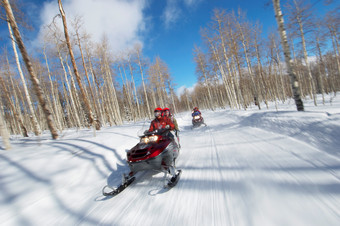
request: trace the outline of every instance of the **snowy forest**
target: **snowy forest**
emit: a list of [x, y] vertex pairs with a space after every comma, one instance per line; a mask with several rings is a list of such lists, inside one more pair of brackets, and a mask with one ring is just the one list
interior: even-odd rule
[[[176, 84], [165, 61], [158, 57], [151, 59], [144, 56], [142, 46], [138, 45], [119, 53], [111, 52], [105, 37], [101, 43], [94, 43], [82, 25], [82, 18], [68, 18], [63, 9], [62, 1], [58, 0], [60, 14], [55, 16], [45, 29], [44, 43], [32, 52], [25, 46], [23, 36], [29, 23], [16, 1], [1, 0], [0, 23], [8, 24], [8, 37], [12, 42], [12, 46], [1, 47], [0, 65], [1, 109], [0, 114], [1, 134], [20, 134], [25, 137], [33, 133], [38, 136], [45, 130], [50, 130], [53, 138], [58, 139], [58, 133], [68, 128], [91, 128], [98, 130], [104, 126], [121, 125], [126, 122], [152, 118], [152, 110], [158, 106], [168, 106], [176, 113], [191, 110], [193, 106], [211, 110], [229, 108], [237, 110], [245, 110], [254, 104], [260, 109], [268, 106], [268, 102], [283, 103], [289, 99], [296, 97], [295, 90], [302, 100], [308, 96], [317, 104], [316, 95], [335, 93], [340, 90], [340, 50], [339, 41], [340, 29], [339, 6], [319, 17], [315, 16], [312, 5], [303, 0], [293, 0], [281, 5], [285, 20], [280, 22], [287, 39], [284, 43], [282, 37], [276, 28], [264, 36], [261, 26], [261, 21], [250, 21], [243, 10], [231, 11], [224, 9], [214, 9], [209, 24], [202, 24], [201, 35], [202, 45], [193, 47], [193, 58], [196, 64], [197, 83], [193, 91], [186, 90], [178, 96], [175, 92]], [[280, 5], [280, 1], [275, 0], [267, 6], [269, 10], [278, 10], [274, 4]], [[284, 57], [287, 52], [282, 43], [287, 44], [290, 60]], [[289, 72], [294, 73], [293, 79]]]

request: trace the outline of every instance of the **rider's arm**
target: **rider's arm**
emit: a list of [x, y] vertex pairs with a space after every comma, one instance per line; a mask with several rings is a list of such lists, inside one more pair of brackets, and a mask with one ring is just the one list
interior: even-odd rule
[[155, 130], [154, 125], [154, 121], [152, 121], [150, 125], [149, 132], [151, 132]]
[[173, 124], [172, 121], [168, 118], [167, 117], [166, 124], [170, 126], [170, 130], [174, 130], [175, 128], [174, 122]]
[[173, 119], [173, 123], [175, 127], [175, 130], [179, 131], [177, 120], [174, 118]]

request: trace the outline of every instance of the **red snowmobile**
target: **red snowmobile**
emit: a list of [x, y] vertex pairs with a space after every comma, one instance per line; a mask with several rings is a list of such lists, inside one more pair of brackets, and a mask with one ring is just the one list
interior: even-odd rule
[[[132, 183], [135, 179], [134, 175], [139, 171], [150, 170], [154, 170], [166, 173], [165, 174], [165, 178], [169, 172], [170, 177], [167, 182], [167, 186], [171, 188], [175, 186], [180, 178], [181, 170], [177, 170], [175, 166], [175, 161], [179, 154], [179, 145], [175, 141], [176, 138], [174, 136], [168, 129], [162, 129], [151, 132], [145, 131], [143, 135], [139, 136], [141, 141], [131, 149], [127, 151], [127, 162], [130, 168], [130, 172], [127, 176], [123, 174], [123, 180], [121, 185], [114, 189], [108, 186], [108, 185], [104, 187], [102, 192], [104, 196], [113, 196], [119, 193]], [[109, 187], [112, 191], [107, 191]]]

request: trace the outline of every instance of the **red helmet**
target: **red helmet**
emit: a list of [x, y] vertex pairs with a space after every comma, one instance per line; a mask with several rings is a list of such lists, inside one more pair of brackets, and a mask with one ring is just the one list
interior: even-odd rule
[[162, 117], [162, 108], [158, 108], [160, 107], [154, 109], [154, 115], [156, 118], [161, 117]]
[[198, 107], [194, 107], [193, 111], [194, 110], [197, 111], [198, 109]]
[[163, 111], [167, 111], [166, 110], [170, 112], [170, 109], [168, 108], [163, 108]]

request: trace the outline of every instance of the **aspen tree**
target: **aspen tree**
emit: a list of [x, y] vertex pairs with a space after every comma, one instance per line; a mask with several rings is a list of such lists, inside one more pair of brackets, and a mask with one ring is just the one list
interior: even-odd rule
[[53, 139], [57, 139], [58, 138], [58, 134], [48, 105], [46, 102], [43, 92], [40, 86], [40, 83], [35, 73], [23, 42], [17, 25], [11, 8], [10, 4], [8, 0], [2, 0], [5, 10], [15, 38], [18, 46], [21, 53], [27, 69], [30, 75], [34, 90], [38, 98], [39, 102], [40, 105], [43, 110], [50, 131]]
[[297, 29], [301, 39], [303, 53], [304, 59], [306, 65], [308, 76], [308, 83], [307, 83], [309, 88], [308, 90], [310, 95], [314, 100], [314, 105], [317, 105], [316, 100], [316, 94], [315, 85], [311, 70], [307, 52], [306, 43], [305, 30], [307, 22], [306, 21], [310, 15], [311, 12], [309, 12], [310, 6], [306, 5], [303, 5], [303, 1], [299, 0], [300, 1], [294, 0], [293, 1], [293, 6], [288, 6], [291, 10], [291, 19], [292, 23], [296, 23], [299, 27]]
[[144, 76], [142, 64], [141, 59], [141, 47], [142, 46], [138, 45], [136, 46], [135, 47], [135, 48], [137, 56], [138, 64], [140, 68], [140, 73], [141, 73], [143, 89], [145, 97], [147, 110], [148, 114], [148, 117], [151, 118], [152, 116], [150, 107], [147, 93], [146, 89]]
[[[338, 12], [339, 10], [339, 8], [336, 9], [329, 12], [328, 12], [325, 18], [325, 24], [328, 29], [329, 33], [329, 35], [331, 38], [333, 50], [336, 62], [337, 68], [337, 78], [334, 82], [336, 81], [340, 81], [340, 49], [338, 37], [339, 37], [339, 33], [340, 21], [339, 23], [340, 17]], [[340, 86], [339, 82], [337, 82], [339, 84]]]
[[3, 119], [1, 111], [0, 114], [0, 136], [2, 136], [4, 145], [4, 149], [6, 150], [10, 150], [11, 148], [10, 142], [9, 139], [9, 135], [6, 125], [5, 121]]
[[88, 122], [94, 126], [94, 128], [101, 128], [96, 126], [97, 121], [96, 120], [93, 115], [92, 109], [88, 100], [86, 97], [86, 94], [84, 88], [83, 88], [81, 80], [75, 60], [68, 32], [66, 17], [64, 10], [62, 6], [61, 0], [58, 0], [59, 10], [60, 11], [63, 23], [65, 38], [66, 42], [69, 52], [73, 68], [82, 97], [82, 99], [84, 102], [86, 111], [87, 111]]
[[[231, 108], [236, 108], [237, 105], [239, 109], [239, 104], [238, 97], [236, 94], [235, 90], [236, 88], [234, 84], [234, 80], [232, 74], [229, 63], [229, 60], [226, 55], [224, 48], [223, 47], [224, 62], [226, 65], [230, 78], [230, 83], [228, 80], [225, 70], [223, 66], [223, 61], [220, 57], [217, 49], [215, 46], [214, 41], [206, 36], [206, 38], [208, 41], [213, 54], [212, 58], [214, 59], [217, 65], [221, 75], [227, 95]], [[230, 86], [228, 85], [231, 84]]]
[[284, 25], [283, 15], [281, 10], [280, 1], [281, 0], [272, 0], [273, 2], [274, 7], [275, 15], [277, 22], [281, 39], [281, 41], [284, 51], [285, 60], [287, 67], [288, 73], [290, 77], [294, 100], [298, 111], [304, 111], [304, 108], [303, 103], [301, 99], [299, 88], [299, 84], [295, 74], [292, 69], [292, 64], [291, 55], [287, 39], [286, 32]]
[[249, 35], [246, 34], [246, 30], [250, 31], [250, 28], [248, 24], [244, 22], [243, 24], [240, 23], [242, 15], [242, 13], [239, 9], [239, 16], [237, 20], [235, 21], [237, 28], [238, 34], [239, 32], [240, 39], [243, 49], [245, 59], [249, 75], [251, 79], [251, 85], [253, 89], [254, 94], [251, 95], [254, 96], [255, 103], [256, 103], [259, 109], [261, 109], [260, 105], [259, 94], [258, 88], [255, 81], [255, 76], [253, 73], [252, 66], [250, 61], [249, 50], [250, 49], [249, 42]]
[[260, 84], [259, 87], [260, 91], [261, 89], [262, 97], [268, 109], [268, 104], [267, 99], [268, 97], [267, 92], [267, 88], [265, 83], [263, 67], [261, 60], [260, 39], [261, 39], [259, 34], [262, 29], [261, 29], [259, 24], [257, 23], [253, 29], [252, 32], [254, 39], [254, 45], [257, 63], [257, 69], [259, 77], [258, 82]]
[[22, 134], [24, 137], [28, 137], [28, 132], [22, 120], [22, 119], [19, 114], [15, 105], [11, 99], [10, 94], [8, 90], [2, 77], [0, 75], [0, 84], [2, 88], [2, 92], [3, 91], [7, 102], [10, 106], [11, 111], [19, 125], [20, 125], [20, 129]]
[[7, 21], [9, 33], [12, 40], [12, 45], [16, 62], [18, 71], [20, 76], [25, 94], [26, 99], [28, 107], [29, 107], [31, 118], [32, 116], [32, 121], [35, 135], [39, 135], [41, 134], [41, 130], [37, 120], [35, 112], [32, 104], [30, 95], [28, 91], [26, 83], [21, 67], [17, 51], [13, 35], [9, 21]]
[[202, 75], [203, 75], [204, 81], [208, 92], [209, 106], [210, 109], [213, 109], [213, 101], [214, 101], [212, 97], [210, 87], [210, 83], [208, 80], [208, 74], [207, 76], [208, 71], [206, 70], [207, 66], [207, 64], [203, 54], [200, 49], [196, 46], [194, 48], [194, 59], [197, 65], [197, 67], [196, 72]]
[[[129, 109], [129, 112], [131, 112], [134, 122], [135, 122], [137, 118], [137, 113], [134, 111], [133, 106], [133, 91], [132, 93], [131, 88], [129, 80], [127, 78], [125, 67], [123, 62], [121, 62], [119, 66], [119, 71], [121, 75], [123, 83], [124, 85], [125, 83], [125, 88], [126, 92], [128, 105]], [[124, 73], [124, 78], [123, 76]]]
[[225, 35], [225, 24], [223, 24], [225, 21], [225, 12], [223, 11], [214, 10], [214, 14], [213, 21], [214, 19], [217, 23], [217, 28], [218, 36], [220, 40], [221, 47], [223, 52], [224, 62], [226, 65], [228, 72], [228, 73], [231, 78], [231, 88], [230, 90], [236, 104], [237, 104], [238, 108], [240, 108], [240, 99], [239, 92], [240, 90], [237, 83], [238, 83], [238, 79], [236, 79], [236, 75], [234, 74], [232, 70], [232, 66], [230, 64], [230, 57], [228, 56], [227, 49], [227, 45]]
[[6, 122], [4, 119], [3, 112], [3, 105], [0, 97], [0, 135], [2, 138], [5, 150], [9, 150], [11, 149], [11, 145], [9, 140], [10, 136], [10, 135], [7, 129]]
[[52, 106], [52, 110], [54, 105], [55, 118], [56, 117], [60, 132], [61, 131], [63, 130], [62, 121], [60, 117], [62, 116], [60, 113], [60, 107], [57, 100], [56, 93], [57, 95], [56, 89], [57, 91], [57, 87], [54, 87], [53, 83], [50, 69], [47, 56], [46, 53], [46, 47], [44, 43], [43, 52], [43, 53], [47, 70], [50, 83], [51, 89], [52, 99], [54, 104]]
[[96, 97], [98, 97], [96, 101], [97, 101], [98, 105], [99, 113], [100, 120], [99, 121], [103, 124], [105, 124], [105, 121], [103, 116], [104, 114], [103, 112], [105, 111], [103, 106], [104, 105], [99, 102], [103, 99], [102, 94], [99, 83], [97, 77], [97, 76], [92, 63], [91, 54], [89, 50], [88, 44], [89, 43], [85, 42], [85, 49], [86, 53], [90, 71], [92, 79], [93, 86], [95, 91]]
[[324, 33], [321, 24], [323, 23], [319, 20], [317, 20], [315, 24], [316, 25], [316, 29], [313, 33], [314, 37], [315, 51], [318, 57], [318, 61], [319, 60], [317, 68], [318, 68], [318, 77], [317, 75], [318, 81], [318, 89], [322, 96], [323, 105], [324, 103], [325, 105], [325, 99], [324, 95], [325, 91], [324, 88], [324, 84], [323, 80], [326, 75], [325, 68], [325, 66], [323, 56], [321, 49], [322, 47], [323, 49], [325, 48], [325, 44]]
[[[277, 95], [278, 93], [278, 98], [284, 101], [286, 97], [286, 93], [284, 83], [284, 78], [282, 64], [280, 58], [280, 51], [276, 43], [276, 39], [274, 35], [272, 33], [271, 37], [271, 41], [273, 46], [273, 52], [274, 50], [273, 56], [273, 60], [274, 58], [279, 72], [279, 76], [275, 76], [276, 85]], [[280, 81], [280, 85], [278, 84], [278, 80]], [[277, 91], [279, 90], [280, 87], [281, 92]]]
[[137, 106], [137, 111], [138, 113], [137, 118], [140, 118], [141, 116], [139, 99], [136, 87], [134, 76], [134, 69], [132, 65], [132, 53], [130, 50], [127, 57], [127, 61], [130, 73], [132, 85], [133, 87], [134, 101], [136, 102]]
[[[80, 24], [80, 19], [78, 18], [76, 18], [76, 20], [73, 25], [74, 26], [77, 40], [77, 42], [81, 56], [83, 66], [89, 89], [92, 100], [93, 106], [95, 110], [97, 116], [98, 116], [98, 112], [96, 102], [89, 77], [87, 67], [86, 65], [84, 56], [81, 43], [79, 31], [81, 25]], [[96, 130], [100, 130], [100, 123], [97, 117], [94, 118], [97, 118], [93, 120], [96, 120], [95, 127], [96, 125]], [[86, 38], [86, 35], [85, 36]]]

